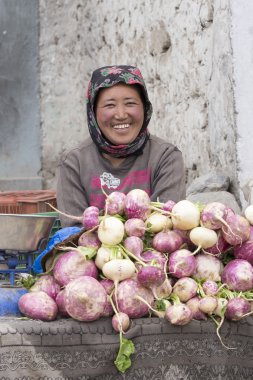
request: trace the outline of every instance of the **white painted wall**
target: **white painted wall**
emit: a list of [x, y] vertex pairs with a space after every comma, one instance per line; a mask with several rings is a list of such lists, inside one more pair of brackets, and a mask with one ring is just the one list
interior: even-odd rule
[[[232, 40], [233, 52], [234, 74], [234, 88], [236, 113], [237, 135], [237, 140], [236, 145], [237, 149], [239, 188], [244, 190], [245, 198], [241, 190], [241, 198], [245, 207], [248, 201], [253, 202], [253, 0], [239, 0], [241, 1], [231, 0], [232, 12]], [[249, 183], [250, 180], [252, 185], [248, 187]]]
[[[253, 104], [249, 86], [251, 74], [248, 75], [252, 61], [252, 30], [250, 24], [253, 2], [249, 0], [91, 0], [84, 1], [75, 0], [40, 0], [41, 108], [41, 122], [43, 138], [43, 173], [46, 188], [55, 186], [55, 170], [60, 154], [65, 150], [77, 144], [88, 132], [86, 124], [85, 97], [86, 88], [92, 71], [98, 67], [109, 64], [135, 64], [140, 67], [147, 84], [154, 111], [150, 126], [151, 132], [176, 144], [183, 151], [189, 183], [196, 177], [211, 171], [222, 171], [228, 174], [232, 181], [231, 190], [238, 196], [238, 178], [241, 184], [251, 178], [250, 157], [252, 150], [249, 145], [249, 138], [253, 134], [250, 124], [252, 109], [249, 105]], [[244, 50], [244, 44], [247, 52], [240, 56], [240, 51]], [[238, 115], [235, 119], [235, 104]], [[236, 94], [234, 98], [234, 83]]]

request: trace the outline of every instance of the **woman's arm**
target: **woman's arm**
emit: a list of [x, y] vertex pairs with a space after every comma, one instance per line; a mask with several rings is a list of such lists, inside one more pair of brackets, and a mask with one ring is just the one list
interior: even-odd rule
[[[89, 206], [87, 200], [85, 190], [82, 185], [81, 181], [80, 172], [80, 166], [77, 158], [72, 151], [61, 158], [59, 165], [57, 169], [57, 206], [59, 210], [68, 214], [76, 216], [82, 216], [85, 209]], [[70, 218], [60, 215], [61, 226], [64, 227], [76, 225], [80, 225], [81, 224]]]

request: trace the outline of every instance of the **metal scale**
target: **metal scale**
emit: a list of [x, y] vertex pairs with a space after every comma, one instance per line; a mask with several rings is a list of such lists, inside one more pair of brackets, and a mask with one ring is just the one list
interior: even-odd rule
[[36, 255], [41, 253], [45, 248], [47, 244], [49, 236], [56, 219], [57, 218], [54, 216], [30, 215], [10, 214], [0, 214], [0, 284], [6, 284], [6, 279], [8, 279], [10, 285], [15, 286], [15, 275], [19, 273], [31, 273], [34, 259]]

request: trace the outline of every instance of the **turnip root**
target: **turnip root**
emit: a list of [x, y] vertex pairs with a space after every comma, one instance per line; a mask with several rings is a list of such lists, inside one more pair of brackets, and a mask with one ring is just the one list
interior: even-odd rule
[[98, 237], [100, 241], [102, 244], [111, 245], [116, 245], [120, 243], [123, 239], [125, 230], [124, 229], [124, 225], [121, 220], [120, 220], [116, 217], [112, 216], [108, 216], [108, 217], [103, 218], [99, 225], [98, 230]]
[[198, 285], [194, 279], [190, 277], [183, 277], [176, 281], [174, 285], [172, 290], [172, 294], [177, 296], [181, 302], [186, 302], [191, 298], [195, 297], [197, 295]]
[[233, 246], [240, 245], [248, 239], [250, 235], [250, 225], [247, 219], [240, 215], [236, 214], [235, 215], [232, 211], [228, 210], [226, 218], [226, 221], [227, 225], [223, 225], [222, 228], [222, 233], [224, 238], [229, 244]]
[[68, 314], [73, 318], [80, 321], [93, 321], [98, 319], [102, 316], [107, 300], [107, 296], [106, 292], [104, 288], [95, 278], [87, 276], [82, 276], [68, 283], [66, 287], [65, 303]]
[[149, 288], [151, 289], [153, 293], [155, 298], [157, 298], [156, 291], [156, 287], [161, 285], [165, 280], [166, 276], [164, 270], [156, 266], [155, 266], [149, 265], [151, 266], [146, 266], [141, 268], [138, 272], [137, 277], [138, 282], [145, 287]]
[[221, 276], [224, 267], [221, 261], [217, 258], [208, 254], [202, 253], [195, 255], [196, 261], [196, 269], [194, 273], [193, 272], [193, 277], [199, 280], [212, 280], [216, 282], [222, 281], [221, 280]]
[[248, 206], [247, 206], [244, 212], [244, 214], [246, 218], [251, 225], [253, 225], [253, 204], [252, 204]]
[[244, 315], [248, 314], [250, 311], [251, 310], [249, 301], [241, 297], [236, 297], [229, 300], [227, 305], [225, 314], [226, 318], [235, 321], [237, 321], [244, 317]]
[[147, 250], [142, 253], [140, 257], [141, 257], [141, 260], [148, 264], [148, 265], [153, 264], [160, 267], [161, 269], [161, 270], [165, 271], [166, 269], [167, 258], [166, 258], [164, 254], [158, 251], [154, 250]]
[[253, 288], [253, 268], [251, 264], [247, 261], [242, 259], [234, 259], [227, 264], [224, 269], [222, 276], [222, 282], [227, 285], [230, 290], [237, 291], [247, 291]]
[[146, 226], [143, 220], [138, 218], [133, 218], [126, 220], [125, 225], [124, 223], [126, 233], [129, 237], [134, 236], [138, 237], [142, 237], [145, 235], [146, 227]]
[[193, 314], [191, 310], [186, 304], [181, 303], [177, 303], [167, 307], [167, 308], [165, 312], [165, 317], [171, 324], [178, 325], [185, 325], [189, 323], [192, 320]]
[[192, 242], [197, 246], [197, 249], [192, 253], [195, 254], [201, 249], [205, 249], [204, 250], [211, 247], [217, 243], [218, 237], [215, 231], [204, 227], [194, 227], [190, 232], [189, 237]]
[[55, 300], [58, 307], [58, 313], [63, 317], [69, 317], [69, 315], [66, 309], [65, 302], [65, 295], [66, 291], [65, 288], [58, 293]]
[[139, 258], [140, 258], [141, 254], [143, 251], [143, 246], [144, 248], [143, 242], [139, 237], [133, 236], [129, 236], [131, 237], [127, 237], [124, 241], [123, 246], [134, 255]]
[[148, 314], [149, 307], [140, 300], [135, 297], [139, 296], [146, 301], [149, 305], [153, 306], [154, 298], [151, 290], [148, 289], [139, 284], [139, 282], [132, 279], [128, 279], [119, 283], [118, 288], [117, 296], [118, 304], [119, 311], [126, 313], [130, 318], [139, 318], [143, 317]]
[[27, 317], [38, 320], [47, 321], [51, 321], [55, 319], [57, 315], [58, 309], [56, 303], [48, 294], [43, 291], [38, 291], [34, 292], [31, 292], [24, 294], [19, 298], [18, 305], [20, 312]]
[[49, 275], [42, 275], [34, 284], [29, 290], [30, 292], [34, 292], [43, 291], [48, 294], [51, 298], [55, 300], [57, 295], [60, 291], [60, 286], [56, 281], [53, 276]]
[[172, 223], [171, 218], [158, 212], [154, 212], [149, 215], [150, 216], [146, 219], [145, 224], [147, 229], [152, 233], [157, 233], [163, 230], [167, 230], [172, 228]]
[[201, 298], [199, 302], [199, 310], [208, 315], [211, 315], [217, 307], [218, 305], [217, 298], [212, 296], [206, 296], [202, 298]]
[[114, 246], [116, 247], [105, 246], [101, 246], [98, 250], [96, 254], [95, 261], [95, 263], [98, 269], [102, 270], [103, 267], [105, 263], [106, 263], [113, 259], [121, 259], [123, 258], [123, 254], [120, 247]]
[[165, 232], [158, 232], [154, 237], [152, 240], [152, 245], [155, 250], [165, 253], [171, 253], [179, 249], [182, 244], [182, 239], [180, 235], [173, 231], [167, 231]]
[[186, 304], [190, 309], [192, 312], [192, 318], [196, 320], [206, 320], [207, 318], [206, 314], [202, 312], [199, 308], [200, 297], [196, 296], [187, 301]]
[[173, 227], [178, 229], [185, 230], [189, 230], [193, 228], [198, 226], [200, 222], [200, 212], [197, 206], [191, 202], [187, 200], [184, 200], [177, 202], [174, 206], [172, 210], [172, 219]]
[[204, 208], [201, 213], [201, 224], [205, 227], [212, 230], [216, 230], [221, 229], [223, 224], [226, 224], [225, 219], [225, 218], [227, 214], [228, 207], [223, 204], [219, 202], [212, 202], [207, 204]]
[[251, 225], [250, 230], [250, 235], [249, 239], [240, 245], [234, 247], [234, 254], [235, 258], [239, 259], [243, 259], [248, 261], [252, 266], [253, 264], [253, 228]]
[[[81, 276], [90, 276], [96, 278], [98, 277], [98, 271], [96, 265], [92, 259], [86, 259], [85, 252], [85, 247], [79, 247], [79, 249], [71, 248], [71, 250], [60, 256], [56, 262], [53, 269], [53, 273], [54, 277], [58, 283], [62, 286], [67, 285], [70, 281], [75, 279]], [[84, 255], [81, 253], [83, 248]]]
[[78, 246], [89, 247], [97, 248], [97, 249], [101, 246], [101, 242], [99, 240], [96, 232], [85, 232], [79, 237], [78, 242]]
[[145, 221], [150, 213], [150, 206], [151, 202], [149, 197], [147, 193], [143, 190], [139, 189], [133, 189], [127, 193], [125, 200], [125, 213], [127, 217], [127, 219], [134, 218], [139, 218]]
[[125, 206], [125, 200], [126, 196], [124, 193], [116, 191], [113, 192], [107, 196], [105, 205], [105, 213], [109, 215], [114, 215], [118, 214], [119, 215], [123, 215]]
[[210, 280], [207, 280], [203, 282], [202, 286], [203, 292], [204, 290], [205, 295], [210, 296], [214, 296], [218, 294], [219, 288], [218, 284], [214, 281]]
[[164, 282], [159, 286], [156, 286], [154, 289], [153, 293], [155, 294], [155, 298], [158, 299], [163, 299], [167, 298], [171, 295], [172, 291], [172, 286], [170, 281], [167, 277]]
[[127, 331], [128, 327], [129, 329], [130, 321], [129, 317], [126, 313], [120, 312], [114, 315], [113, 314], [112, 321], [112, 326], [115, 331], [118, 332], [122, 331], [123, 332]]
[[186, 249], [182, 249], [174, 251], [170, 254], [168, 264], [168, 270], [174, 277], [179, 278], [191, 276], [194, 272], [196, 268], [196, 260], [195, 256], [192, 255], [192, 252]]

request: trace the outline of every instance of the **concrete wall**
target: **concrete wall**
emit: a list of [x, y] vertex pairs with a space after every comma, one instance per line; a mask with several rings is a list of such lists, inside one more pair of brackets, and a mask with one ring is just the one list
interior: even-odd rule
[[40, 189], [42, 185], [41, 172], [40, 125], [39, 102], [39, 78], [38, 74], [39, 48], [38, 5], [38, 0], [0, 0], [0, 118], [0, 191], [20, 189]]
[[89, 0], [85, 1], [71, 0], [40, 0], [41, 111], [43, 175], [46, 187], [55, 187], [55, 169], [60, 154], [80, 141], [87, 133], [85, 106], [85, 91], [92, 71], [99, 66], [110, 64], [135, 64], [139, 66], [146, 81], [154, 109], [154, 114], [150, 126], [152, 132], [174, 143], [183, 151], [187, 172], [188, 184], [196, 177], [211, 171], [221, 170], [227, 173], [233, 182], [231, 188], [238, 196], [238, 172], [236, 142], [237, 135], [233, 86], [233, 55], [231, 41], [231, 0]]

